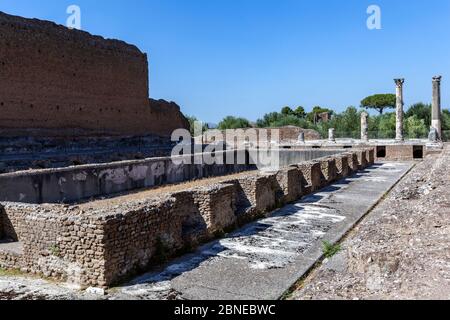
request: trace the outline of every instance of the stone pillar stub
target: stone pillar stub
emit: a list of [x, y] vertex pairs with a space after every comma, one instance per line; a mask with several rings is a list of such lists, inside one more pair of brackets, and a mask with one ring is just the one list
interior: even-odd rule
[[403, 116], [404, 118], [403, 109], [404, 105], [403, 94], [403, 85], [405, 81], [404, 79], [394, 79], [396, 86], [396, 141], [398, 142], [402, 142], [404, 141], [403, 130]]
[[301, 143], [305, 143], [305, 134], [304, 132], [300, 132], [298, 138], [298, 142]]
[[330, 128], [329, 131], [329, 139], [328, 137], [329, 142], [333, 142], [332, 143], [336, 142], [335, 134], [335, 130], [334, 128]]
[[434, 142], [442, 140], [442, 126], [441, 103], [441, 82], [442, 76], [435, 76], [432, 81], [433, 87], [432, 85], [433, 90], [432, 105], [432, 120], [430, 134], [430, 140], [434, 141]]
[[363, 142], [367, 142], [369, 141], [368, 134], [368, 113], [364, 111], [361, 114], [361, 139]]

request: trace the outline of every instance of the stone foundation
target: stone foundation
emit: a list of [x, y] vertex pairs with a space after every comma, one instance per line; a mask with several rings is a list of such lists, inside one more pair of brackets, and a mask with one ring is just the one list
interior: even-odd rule
[[209, 184], [207, 179], [202, 186], [177, 192], [169, 192], [149, 198], [133, 198], [126, 201], [102, 200], [101, 205], [94, 201], [79, 205], [47, 204], [43, 205], [33, 204], [5, 203], [1, 207], [0, 237], [9, 240], [0, 245], [0, 268], [20, 269], [24, 272], [44, 275], [84, 288], [89, 286], [106, 287], [120, 283], [129, 277], [216, 236], [241, 224], [266, 214], [275, 208], [297, 200], [312, 191], [320, 189], [322, 181], [332, 181], [348, 172], [345, 165], [360, 154], [360, 167], [365, 168], [368, 163], [365, 151], [356, 151], [343, 155], [299, 164], [271, 173], [252, 173], [233, 180]]
[[336, 156], [335, 161], [336, 159], [336, 166], [338, 178], [343, 178], [347, 177], [350, 173], [351, 170], [349, 166], [349, 154], [342, 154], [344, 155], [340, 155]]
[[338, 173], [336, 165], [336, 159], [334, 158], [327, 158], [319, 162], [321, 163], [322, 177], [321, 185], [322, 187], [327, 185], [331, 183], [337, 179]]

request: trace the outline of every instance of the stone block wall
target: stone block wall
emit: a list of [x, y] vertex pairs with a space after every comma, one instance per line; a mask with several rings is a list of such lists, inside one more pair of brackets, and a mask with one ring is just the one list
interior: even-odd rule
[[413, 156], [413, 145], [390, 145], [386, 146], [386, 160], [397, 161], [408, 160], [412, 160]]
[[[144, 200], [130, 199], [123, 202], [104, 200], [101, 205], [95, 202], [77, 205], [48, 204], [44, 205], [11, 203], [5, 203], [1, 221], [3, 232], [9, 234], [14, 232], [16, 238], [11, 240], [19, 241], [23, 248], [23, 253], [14, 253], [3, 250], [0, 243], [0, 268], [18, 268], [25, 272], [40, 274], [70, 283], [82, 288], [90, 286], [108, 287], [119, 283], [137, 273], [214, 237], [216, 233], [236, 226], [268, 213], [276, 207], [298, 199], [311, 192], [304, 187], [317, 190], [324, 175], [320, 161], [304, 163], [272, 173], [252, 173], [237, 179], [220, 183], [207, 183], [203, 186], [178, 192], [163, 194]], [[345, 166], [345, 155], [338, 159], [322, 159], [329, 179], [334, 174], [329, 172], [331, 166]], [[359, 154], [355, 151], [349, 154], [349, 159]], [[9, 221], [10, 228], [5, 228], [4, 221]], [[367, 160], [361, 164], [367, 167]]]
[[342, 154], [344, 155], [339, 155], [335, 157], [336, 164], [336, 168], [338, 173], [338, 178], [343, 178], [347, 177], [350, 173], [349, 160], [349, 155], [347, 154]]
[[235, 195], [236, 199], [235, 200], [237, 212], [240, 220], [243, 221], [257, 216], [272, 209], [276, 206], [276, 193], [277, 185], [276, 174], [260, 174], [256, 174], [245, 176], [236, 180], [224, 181], [223, 184], [230, 184], [234, 186], [236, 191]]
[[[125, 161], [103, 164], [94, 164], [63, 168], [25, 171], [5, 174], [0, 174], [0, 201], [34, 203], [68, 203], [90, 198], [109, 195], [122, 192], [144, 188], [164, 185], [240, 172], [254, 169], [254, 165], [246, 164], [218, 164], [212, 165], [196, 164], [190, 154], [185, 156], [156, 158], [140, 160]], [[224, 155], [235, 154], [239, 151], [224, 151]], [[191, 163], [186, 162], [192, 159]]]
[[349, 153], [348, 154], [348, 162], [349, 168], [351, 172], [355, 172], [359, 170], [359, 164], [358, 157], [357, 153], [353, 152]]
[[335, 158], [326, 158], [320, 161], [320, 162], [322, 173], [322, 177], [321, 186], [325, 186], [331, 183], [337, 179], [338, 175]]
[[[103, 247], [103, 231], [101, 231], [101, 224], [73, 208], [69, 209], [62, 206], [11, 204], [5, 205], [6, 216], [13, 217], [15, 231], [23, 248], [23, 254], [14, 256], [16, 265], [13, 267], [29, 273], [40, 274], [70, 283], [84, 286], [95, 285], [105, 285], [105, 259]], [[0, 259], [0, 266], [5, 267], [4, 262]]]
[[359, 150], [355, 152], [357, 152], [358, 162], [359, 169], [363, 169], [368, 166], [367, 155], [367, 151], [365, 150]]
[[231, 184], [216, 184], [218, 185], [207, 186], [195, 189], [193, 192], [194, 201], [206, 225], [207, 234], [212, 235], [218, 232], [221, 232], [235, 225], [236, 221], [236, 217], [235, 213], [236, 209], [235, 187]]
[[373, 148], [368, 150], [368, 163], [371, 165], [375, 163], [375, 148], [374, 150]]
[[317, 161], [310, 161], [308, 162], [302, 163], [298, 165], [298, 169], [301, 171], [303, 179], [303, 189], [305, 193], [309, 193], [314, 192], [321, 188], [322, 182], [325, 179], [323, 175], [322, 170], [321, 163]]
[[281, 204], [285, 203], [289, 203], [295, 201], [301, 197], [302, 193], [302, 183], [303, 175], [298, 168], [290, 167], [279, 170], [276, 176], [277, 184], [276, 201]]

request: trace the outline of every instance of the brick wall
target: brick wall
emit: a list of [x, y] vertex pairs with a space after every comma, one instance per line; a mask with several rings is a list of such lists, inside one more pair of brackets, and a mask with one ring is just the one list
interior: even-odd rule
[[12, 132], [11, 135], [33, 135], [33, 129], [44, 130], [46, 135], [60, 134], [65, 131], [69, 136], [77, 128], [93, 134], [158, 134], [164, 136], [170, 135], [175, 128], [187, 128], [187, 122], [180, 112], [176, 104], [163, 101], [149, 100], [149, 92], [147, 55], [134, 46], [115, 40], [109, 40], [80, 31], [68, 29], [50, 22], [28, 19], [7, 15], [0, 12], [0, 128], [3, 133]]

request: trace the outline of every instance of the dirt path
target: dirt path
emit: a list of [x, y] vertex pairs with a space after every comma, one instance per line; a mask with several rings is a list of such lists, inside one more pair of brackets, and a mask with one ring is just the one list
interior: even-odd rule
[[394, 189], [381, 204], [374, 209], [368, 216], [347, 238], [342, 244], [342, 251], [330, 259], [324, 261], [323, 265], [316, 269], [299, 287], [290, 298], [299, 300], [318, 299], [450, 299], [450, 145], [447, 145], [442, 155], [428, 158], [422, 163], [418, 164]]

